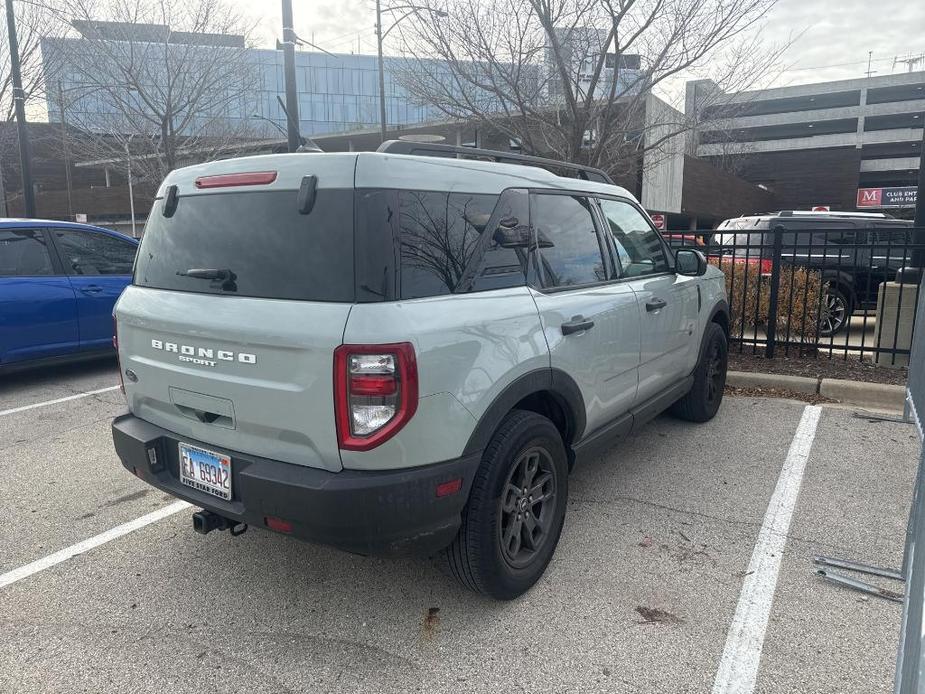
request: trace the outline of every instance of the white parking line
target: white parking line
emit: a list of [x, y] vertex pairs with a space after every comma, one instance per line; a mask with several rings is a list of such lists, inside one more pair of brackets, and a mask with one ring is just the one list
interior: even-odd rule
[[764, 518], [741, 591], [735, 614], [730, 628], [712, 690], [713, 694], [750, 694], [754, 689], [764, 640], [789, 527], [799, 493], [806, 464], [814, 439], [821, 412], [821, 407], [809, 405], [804, 410]]
[[10, 415], [32, 409], [60, 403], [83, 398], [98, 394], [115, 390], [121, 387], [117, 385], [60, 398], [0, 411], [0, 416]]
[[23, 566], [0, 575], [0, 589], [56, 565], [108, 542], [128, 534], [145, 526], [168, 517], [192, 506], [184, 501], [177, 501], [160, 509], [113, 528], [107, 531]]

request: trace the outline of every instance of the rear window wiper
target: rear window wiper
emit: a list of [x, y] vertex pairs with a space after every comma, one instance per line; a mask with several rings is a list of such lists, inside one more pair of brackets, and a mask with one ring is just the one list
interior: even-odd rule
[[193, 268], [183, 271], [177, 271], [176, 275], [198, 279], [215, 280], [224, 280], [228, 279], [232, 280], [236, 279], [236, 275], [229, 269], [203, 268]]

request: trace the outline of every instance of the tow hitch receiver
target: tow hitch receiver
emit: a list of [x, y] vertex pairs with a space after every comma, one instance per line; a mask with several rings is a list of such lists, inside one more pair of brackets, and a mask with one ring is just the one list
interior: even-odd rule
[[207, 510], [201, 510], [192, 515], [194, 530], [198, 533], [205, 535], [214, 530], [228, 530], [232, 536], [238, 536], [246, 532], [248, 526], [244, 523], [236, 523], [224, 517]]

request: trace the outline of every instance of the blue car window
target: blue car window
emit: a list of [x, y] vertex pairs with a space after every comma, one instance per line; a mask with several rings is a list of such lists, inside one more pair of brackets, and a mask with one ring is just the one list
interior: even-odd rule
[[77, 275], [131, 275], [136, 249], [136, 245], [100, 232], [71, 230], [72, 229], [55, 229], [54, 231], [62, 256], [66, 273]]
[[51, 258], [43, 234], [39, 230], [17, 229], [0, 229], [0, 276], [45, 276], [54, 274]]

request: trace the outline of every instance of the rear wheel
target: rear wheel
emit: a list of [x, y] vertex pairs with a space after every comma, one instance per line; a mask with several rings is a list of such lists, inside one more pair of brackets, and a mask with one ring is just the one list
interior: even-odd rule
[[826, 285], [823, 293], [819, 319], [819, 335], [825, 337], [829, 337], [837, 334], [843, 330], [848, 323], [853, 309], [850, 294], [840, 286], [831, 282]]
[[672, 406], [671, 412], [680, 418], [696, 422], [706, 422], [714, 417], [722, 401], [726, 377], [728, 356], [726, 335], [720, 325], [710, 322], [705, 329], [704, 346], [700, 359], [694, 371], [694, 382], [690, 391]]
[[458, 535], [444, 553], [450, 573], [467, 588], [503, 600], [514, 599], [532, 587], [544, 572], [553, 554], [563, 527], [568, 488], [566, 454], [560, 434], [550, 420], [535, 413], [515, 410], [506, 416], [486, 449], [474, 481]]

